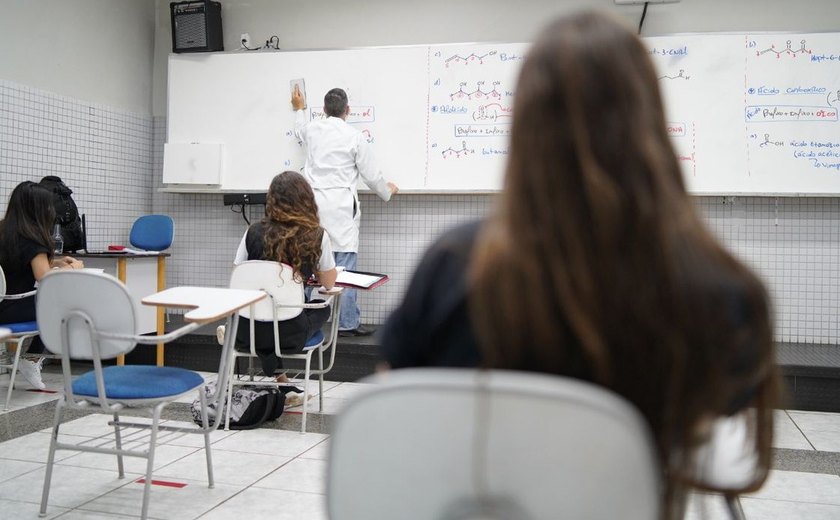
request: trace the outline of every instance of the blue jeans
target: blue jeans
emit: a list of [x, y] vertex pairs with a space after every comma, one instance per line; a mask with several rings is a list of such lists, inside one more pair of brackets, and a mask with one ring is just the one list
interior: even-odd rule
[[[341, 298], [339, 326], [339, 330], [352, 330], [358, 328], [361, 323], [360, 310], [357, 303], [357, 290], [353, 289], [344, 288]], [[357, 253], [353, 252], [333, 252], [335, 260], [337, 266], [342, 266], [349, 270], [355, 270], [357, 265]]]

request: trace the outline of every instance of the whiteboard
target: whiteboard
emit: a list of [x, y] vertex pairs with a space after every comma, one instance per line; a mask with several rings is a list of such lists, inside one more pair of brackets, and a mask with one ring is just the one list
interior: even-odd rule
[[[292, 135], [294, 115], [289, 102], [291, 80], [305, 78], [309, 120], [322, 117], [322, 99], [331, 87], [345, 88], [352, 111], [348, 122], [364, 134], [385, 177], [409, 192], [476, 192], [500, 190], [508, 145], [516, 78], [528, 43], [417, 46], [339, 50], [171, 55], [169, 60], [168, 143], [222, 143], [224, 150], [220, 184], [211, 188], [216, 191], [264, 191], [276, 172], [304, 167], [304, 148]], [[668, 129], [690, 190], [697, 194], [840, 194], [840, 34], [700, 34], [645, 38], [657, 71], [666, 106]]]

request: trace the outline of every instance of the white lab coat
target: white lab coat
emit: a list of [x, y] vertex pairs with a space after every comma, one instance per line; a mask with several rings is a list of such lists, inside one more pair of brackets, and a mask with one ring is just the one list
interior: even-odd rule
[[332, 117], [307, 123], [305, 110], [297, 110], [294, 133], [306, 146], [307, 156], [303, 174], [313, 187], [321, 224], [328, 234], [333, 252], [358, 252], [360, 212], [358, 199], [357, 184], [360, 177], [366, 185], [385, 201], [390, 199], [391, 193], [381, 172], [375, 164], [369, 145], [361, 132], [347, 124], [342, 118]]

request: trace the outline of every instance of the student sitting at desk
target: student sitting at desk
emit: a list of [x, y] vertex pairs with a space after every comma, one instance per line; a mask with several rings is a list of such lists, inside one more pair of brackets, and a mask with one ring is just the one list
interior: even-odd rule
[[[4, 218], [0, 223], [0, 261], [7, 283], [6, 294], [24, 293], [34, 289], [36, 283], [53, 268], [82, 268], [82, 262], [68, 256], [54, 259], [54, 245], [50, 232], [56, 219], [52, 193], [35, 182], [24, 181], [12, 191]], [[35, 297], [0, 301], [0, 324], [36, 321]], [[40, 389], [45, 388], [40, 375], [42, 359], [37, 362], [20, 359], [19, 371], [33, 387]], [[45, 347], [36, 335], [27, 352], [35, 354], [43, 352]]]
[[759, 457], [749, 484], [735, 492], [759, 487], [769, 471], [774, 406], [778, 403], [779, 378], [774, 361], [769, 298], [760, 280], [717, 242], [703, 224], [685, 187], [680, 167], [667, 132], [656, 74], [642, 42], [631, 30], [609, 16], [588, 12], [558, 19], [543, 32], [523, 63], [516, 91], [509, 160], [498, 207], [486, 221], [453, 230], [437, 241], [422, 259], [403, 301], [385, 325], [382, 336], [383, 356], [392, 368], [416, 366], [471, 366], [545, 372], [591, 381], [624, 396], [640, 410], [654, 434], [663, 476], [663, 518], [680, 518], [690, 488], [698, 484], [697, 449], [708, 441], [714, 420], [742, 412], [749, 424], [748, 448]]
[[[320, 226], [313, 190], [303, 176], [296, 172], [286, 171], [274, 177], [268, 190], [265, 217], [259, 222], [251, 225], [243, 237], [236, 254], [234, 265], [249, 260], [269, 260], [291, 265], [298, 279], [306, 281], [315, 273], [319, 283], [329, 290], [333, 288], [337, 274], [328, 236]], [[293, 353], [302, 352], [305, 342], [329, 319], [330, 307], [317, 309], [305, 309], [298, 317], [278, 323], [281, 349]], [[264, 375], [270, 376], [278, 369], [282, 369], [282, 361], [275, 354], [272, 322], [255, 322], [255, 349], [260, 359]], [[240, 318], [236, 342], [240, 345], [249, 345], [249, 319]], [[279, 382], [289, 382], [287, 374], [281, 374], [275, 379]], [[223, 330], [220, 326], [219, 336], [223, 339]]]

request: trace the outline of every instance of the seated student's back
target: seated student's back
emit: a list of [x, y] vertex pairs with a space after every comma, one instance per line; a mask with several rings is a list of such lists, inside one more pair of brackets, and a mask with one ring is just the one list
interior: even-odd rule
[[485, 221], [448, 232], [425, 255], [403, 302], [389, 319], [382, 333], [382, 356], [393, 366], [466, 365], [546, 372], [585, 379], [609, 388], [635, 403], [654, 431], [665, 480], [664, 500], [668, 518], [675, 518], [696, 475], [695, 451], [707, 438], [709, 421], [751, 408], [752, 444], [761, 461], [750, 488], [762, 483], [769, 465], [773, 405], [777, 404], [779, 382], [773, 356], [769, 300], [761, 281], [714, 239], [702, 222], [684, 185], [680, 167], [668, 136], [655, 71], [639, 38], [620, 22], [605, 14], [585, 12], [557, 19], [538, 38], [523, 63], [517, 87], [505, 184], [496, 208]]

